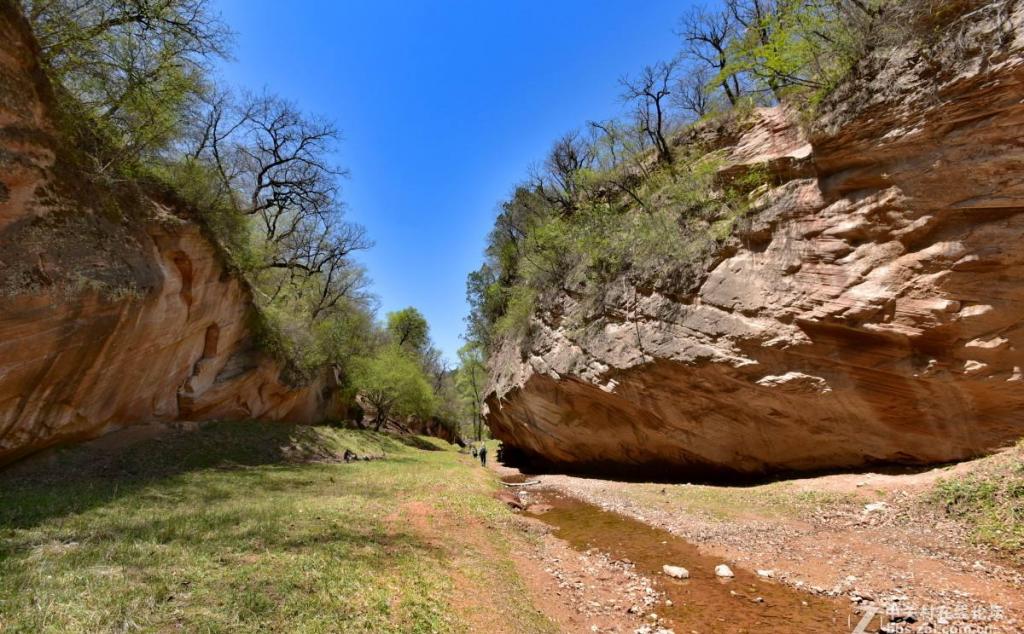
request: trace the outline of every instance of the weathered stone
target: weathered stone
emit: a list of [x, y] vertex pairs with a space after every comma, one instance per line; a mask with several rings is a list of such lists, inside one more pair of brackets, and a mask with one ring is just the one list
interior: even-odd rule
[[0, 199], [0, 464], [58, 442], [84, 439], [132, 424], [163, 421], [255, 418], [299, 422], [321, 421], [331, 404], [330, 391], [336, 378], [326, 373], [302, 386], [289, 385], [278, 362], [256, 351], [249, 325], [252, 307], [249, 288], [226, 269], [213, 244], [180, 212], [139, 193], [139, 217], [121, 221], [104, 217], [105, 190], [83, 186], [59, 169], [62, 141], [52, 125], [49, 90], [40, 70], [35, 45], [14, 3], [0, 3], [0, 168], [0, 183], [5, 194]]
[[689, 578], [689, 571], [684, 567], [669, 565], [663, 565], [662, 571], [668, 576], [678, 579], [685, 579]]
[[766, 163], [784, 181], [762, 197], [751, 225], [726, 242], [694, 290], [667, 293], [623, 280], [614, 286], [627, 288], [586, 327], [586, 306], [564, 293], [538, 309], [528, 341], [507, 343], [492, 355], [487, 420], [495, 436], [529, 457], [580, 469], [644, 468], [675, 477], [718, 470], [749, 473], [859, 466], [874, 463], [931, 463], [963, 459], [1003, 447], [1024, 435], [1024, 390], [1020, 388], [1024, 355], [1024, 90], [1024, 7], [1014, 6], [1003, 22], [977, 12], [967, 34], [985, 46], [891, 55], [835, 93], [809, 138], [780, 110], [760, 110], [754, 127], [732, 148], [725, 175]]

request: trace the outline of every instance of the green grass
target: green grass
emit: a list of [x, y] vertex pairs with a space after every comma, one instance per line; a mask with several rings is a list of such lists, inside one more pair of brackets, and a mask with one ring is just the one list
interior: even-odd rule
[[[121, 450], [101, 452], [87, 447], [61, 451], [50, 461], [0, 474], [0, 632], [91, 632], [162, 631], [217, 632], [471, 632], [472, 626], [453, 605], [487, 599], [487, 591], [465, 599], [466, 571], [488, 569], [493, 560], [506, 561], [511, 540], [522, 538], [510, 528], [511, 515], [490, 496], [495, 479], [441, 442], [327, 428], [249, 423], [219, 423], [143, 441]], [[509, 602], [510, 631], [547, 631], [548, 625], [525, 600]], [[524, 594], [513, 567], [497, 564], [487, 580], [491, 592]], [[348, 464], [336, 462], [346, 446], [360, 454], [384, 455], [384, 459]], [[412, 503], [429, 512], [418, 520], [409, 516]]]
[[731, 520], [754, 517], [770, 519], [781, 519], [802, 517], [819, 509], [836, 507], [853, 504], [853, 496], [831, 492], [794, 490], [790, 482], [774, 482], [755, 486], [723, 486], [688, 484], [671, 485], [661, 484], [630, 484], [627, 490], [627, 496], [652, 506], [670, 504], [672, 508], [700, 514], [720, 520]]
[[975, 540], [1003, 551], [1024, 563], [1024, 481], [1024, 442], [1013, 450], [999, 456], [973, 473], [963, 476], [939, 480], [928, 497], [929, 501], [948, 515], [967, 524]]

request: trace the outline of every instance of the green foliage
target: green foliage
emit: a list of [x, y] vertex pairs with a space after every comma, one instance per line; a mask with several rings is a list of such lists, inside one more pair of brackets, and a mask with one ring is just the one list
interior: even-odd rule
[[[366, 274], [349, 254], [370, 247], [363, 228], [343, 220], [338, 181], [345, 172], [329, 161], [339, 134], [330, 122], [299, 112], [290, 102], [268, 93], [237, 96], [215, 83], [211, 72], [212, 61], [227, 54], [231, 34], [211, 9], [208, 0], [26, 0], [24, 8], [39, 43], [45, 67], [58, 95], [61, 125], [72, 147], [63, 182], [104, 184], [106, 190], [94, 200], [114, 199], [117, 183], [154, 182], [177, 210], [197, 220], [220, 250], [223, 263], [248, 283], [257, 312], [252, 326], [262, 347], [286, 363], [294, 380], [306, 379], [326, 363], [343, 367], [351, 356], [369, 354], [378, 339]], [[103, 204], [104, 212], [120, 222], [123, 208], [146, 209], [148, 205]]]
[[994, 546], [1019, 557], [1024, 548], [1024, 464], [1019, 460], [1023, 450], [1019, 447], [1007, 456], [1001, 456], [1005, 461], [997, 460], [995, 465], [965, 476], [940, 480], [930, 494], [930, 501], [950, 516], [965, 522], [971, 527], [975, 537], [979, 541]]
[[[535, 193], [522, 186], [504, 206], [491, 237], [488, 262], [468, 279], [467, 290], [472, 311], [468, 321], [473, 339], [486, 347], [496, 338], [517, 339], [526, 335], [538, 302], [545, 294], [567, 289], [591, 300], [599, 301], [613, 282], [628, 274], [633, 281], [678, 288], [692, 281], [710, 255], [731, 234], [769, 180], [764, 169], [752, 169], [723, 182], [720, 175], [722, 157], [694, 149], [678, 153], [675, 163], [656, 167], [634, 183], [628, 196], [605, 188], [604, 194], [581, 198], [569, 215], [556, 203], [541, 204]], [[604, 182], [613, 176], [594, 170], [585, 173], [588, 185]]]
[[96, 169], [101, 172], [135, 159], [155, 156], [168, 148], [181, 136], [189, 110], [207, 88], [210, 60], [226, 56], [232, 35], [209, 9], [206, 0], [140, 0], [129, 2], [114, 0], [25, 0], [24, 9], [33, 26], [48, 71], [70, 95], [86, 120], [81, 123], [103, 129], [114, 142], [108, 149], [115, 150], [96, 163]]
[[802, 93], [814, 103], [830, 91], [864, 53], [868, 45], [864, 22], [870, 20], [880, 4], [871, 1], [860, 9], [845, 0], [777, 0], [770, 11], [761, 12], [745, 30], [731, 40], [727, 53], [728, 64], [709, 82], [716, 85], [732, 75], [748, 77], [753, 83], [753, 89], [766, 91], [778, 98]]
[[517, 338], [529, 333], [530, 323], [536, 306], [537, 294], [535, 290], [529, 287], [515, 286], [509, 290], [509, 297], [505, 311], [497, 321], [494, 328], [497, 335], [508, 338]]
[[468, 420], [471, 425], [471, 434], [466, 434], [477, 441], [482, 440], [483, 436], [482, 402], [483, 394], [487, 378], [486, 352], [481, 344], [469, 341], [458, 350], [459, 367], [456, 373], [455, 383], [458, 394], [464, 420]]
[[387, 314], [387, 331], [393, 343], [402, 348], [417, 354], [422, 353], [429, 344], [429, 325], [424, 316], [415, 307], [409, 307]]
[[352, 384], [376, 410], [377, 414], [375, 423], [378, 430], [392, 416], [413, 416], [428, 417], [434, 413], [437, 401], [427, 378], [418, 360], [397, 345], [391, 344], [385, 346], [372, 356], [359, 358], [353, 364], [351, 375]]
[[227, 262], [240, 272], [250, 273], [256, 270], [264, 259], [260, 251], [261, 246], [252, 218], [238, 213], [231, 203], [232, 192], [226, 189], [212, 166], [186, 157], [176, 161], [164, 161], [154, 165], [150, 175], [162, 182], [191, 208], [209, 235], [224, 252]]

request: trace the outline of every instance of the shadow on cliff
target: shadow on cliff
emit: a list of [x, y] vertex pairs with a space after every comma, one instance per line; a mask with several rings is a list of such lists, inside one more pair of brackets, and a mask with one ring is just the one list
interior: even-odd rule
[[[245, 421], [208, 423], [183, 429], [153, 425], [131, 428], [79, 445], [57, 448], [31, 457], [0, 472], [0, 530], [31, 527], [53, 517], [72, 516], [130, 495], [145, 495], [146, 488], [203, 471], [233, 472], [233, 479], [243, 486], [267, 490], [278, 490], [293, 486], [291, 478], [269, 477], [268, 470], [293, 470], [300, 464], [342, 462], [345, 442], [317, 427]], [[396, 436], [374, 434], [351, 448], [358, 454], [370, 458], [381, 458], [406, 446], [417, 446]], [[192, 489], [185, 487], [188, 495], [212, 506], [234, 495], [228, 487], [207, 487]], [[365, 498], [386, 498], [390, 493], [372, 482], [361, 482], [358, 494]], [[350, 467], [360, 468], [358, 461]]]
[[551, 475], [562, 474], [585, 478], [640, 483], [677, 484], [685, 483], [726, 487], [751, 487], [785, 481], [843, 474], [859, 474], [868, 472], [887, 475], [909, 475], [933, 470], [953, 463], [909, 464], [867, 460], [864, 464], [854, 467], [798, 471], [794, 470], [752, 473], [734, 471], [715, 465], [682, 465], [670, 463], [653, 462], [642, 464], [628, 464], [608, 462], [564, 464], [553, 462], [506, 445], [503, 450], [501, 463], [525, 474], [536, 475]]

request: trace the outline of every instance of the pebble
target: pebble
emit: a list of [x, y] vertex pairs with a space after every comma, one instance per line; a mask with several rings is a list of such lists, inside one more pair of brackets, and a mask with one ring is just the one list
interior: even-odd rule
[[734, 577], [734, 573], [728, 565], [724, 564], [720, 564], [716, 566], [715, 571], [716, 576], [724, 578], [730, 578]]
[[679, 566], [667, 565], [663, 565], [662, 571], [663, 569], [664, 574], [677, 579], [686, 579], [690, 577], [689, 572], [686, 568]]
[[765, 578], [774, 578], [774, 570], [757, 570], [756, 572], [758, 576]]

